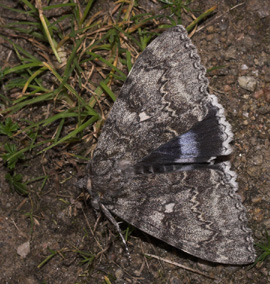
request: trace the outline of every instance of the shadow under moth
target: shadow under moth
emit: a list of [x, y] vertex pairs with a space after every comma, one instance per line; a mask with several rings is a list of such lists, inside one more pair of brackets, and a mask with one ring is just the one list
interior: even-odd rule
[[223, 107], [218, 103], [216, 96], [208, 94], [208, 81], [205, 75], [206, 71], [200, 62], [200, 58], [195, 47], [189, 39], [185, 29], [180, 25], [166, 31], [150, 43], [138, 58], [127, 78], [102, 130], [94, 155], [88, 166], [88, 189], [91, 195], [93, 207], [106, 213], [114, 215], [152, 236], [201, 259], [226, 264], [246, 264], [254, 262], [255, 256], [251, 231], [247, 226], [246, 211], [237, 192], [236, 173], [230, 169], [230, 163], [219, 157], [228, 156], [232, 151], [230, 144], [233, 138], [230, 124], [226, 120]]

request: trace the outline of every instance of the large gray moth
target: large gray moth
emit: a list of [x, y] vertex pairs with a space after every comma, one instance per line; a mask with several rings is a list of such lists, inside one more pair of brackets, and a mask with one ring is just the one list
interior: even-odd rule
[[88, 167], [88, 189], [91, 195], [94, 208], [113, 214], [143, 231], [173, 246], [199, 258], [214, 262], [233, 264], [246, 264], [254, 261], [255, 255], [251, 231], [247, 226], [246, 212], [237, 193], [236, 173], [230, 169], [230, 163], [219, 158], [228, 155], [232, 152], [230, 144], [233, 137], [230, 124], [226, 121], [223, 108], [217, 101], [217, 97], [207, 92], [208, 82], [205, 76], [206, 71], [200, 62], [200, 58], [182, 26], [176, 26], [168, 30], [151, 42], [135, 63], [105, 123], [92, 159]]

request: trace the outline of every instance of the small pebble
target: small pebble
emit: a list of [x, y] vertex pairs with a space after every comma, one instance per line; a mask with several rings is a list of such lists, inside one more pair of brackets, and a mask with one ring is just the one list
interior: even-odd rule
[[257, 99], [263, 96], [264, 94], [264, 90], [262, 89], [259, 90], [254, 93], [254, 98]]
[[17, 250], [17, 254], [21, 256], [23, 258], [25, 258], [30, 252], [30, 242], [28, 241], [24, 243], [19, 246], [18, 246]]
[[121, 279], [122, 278], [124, 274], [122, 269], [120, 268], [115, 271], [115, 276], [117, 279]]
[[253, 92], [255, 90], [257, 83], [256, 79], [254, 77], [248, 76], [242, 76], [238, 78], [238, 82], [241, 88], [242, 88], [249, 91]]
[[264, 88], [264, 95], [265, 99], [269, 104], [270, 102], [270, 86], [268, 86]]

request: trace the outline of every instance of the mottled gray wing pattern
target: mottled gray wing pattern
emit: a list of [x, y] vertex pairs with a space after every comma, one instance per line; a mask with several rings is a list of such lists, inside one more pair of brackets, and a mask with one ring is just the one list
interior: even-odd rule
[[[93, 201], [93, 205], [97, 208], [99, 203], [105, 205], [111, 212], [149, 234], [189, 253], [207, 260], [225, 263], [243, 264], [252, 262], [255, 256], [251, 231], [247, 228], [245, 210], [237, 194], [236, 174], [231, 171], [228, 163], [214, 164], [216, 157], [231, 154], [231, 148], [229, 144], [233, 137], [230, 126], [224, 117], [224, 110], [215, 97], [207, 92], [208, 82], [205, 76], [205, 68], [200, 64], [200, 59], [183, 26], [177, 26], [166, 31], [152, 42], [139, 57], [131, 70], [118, 98], [113, 107], [103, 128], [92, 160], [89, 165], [88, 180], [89, 188]], [[194, 163], [203, 167], [199, 170], [193, 166]]]
[[216, 109], [222, 134], [220, 138], [224, 141], [221, 155], [227, 155], [232, 151], [228, 143], [233, 139], [229, 124], [225, 120], [223, 107], [217, 101], [216, 97], [207, 93], [208, 81], [205, 75], [205, 69], [200, 63], [200, 59], [194, 46], [190, 41], [185, 30], [181, 25], [166, 31], [152, 42], [139, 57], [132, 68], [117, 100], [112, 109], [102, 130], [94, 156], [96, 174], [106, 174], [116, 167], [115, 162], [124, 161], [136, 163], [163, 144], [192, 128], [197, 122], [203, 120], [212, 108]]
[[246, 264], [254, 261], [254, 255], [253, 242], [250, 231], [247, 227], [246, 213], [239, 196], [235, 192], [232, 176], [229, 170], [229, 163], [220, 163], [219, 170], [213, 169], [196, 170], [184, 172], [175, 172], [156, 175], [157, 174], [138, 175], [124, 179], [112, 185], [116, 189], [115, 196], [101, 198], [102, 203], [112, 212], [134, 226], [151, 235], [194, 256], [214, 262], [236, 264]]

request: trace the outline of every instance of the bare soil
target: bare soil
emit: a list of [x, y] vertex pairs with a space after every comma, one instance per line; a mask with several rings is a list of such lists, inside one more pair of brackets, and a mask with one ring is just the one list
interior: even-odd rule
[[[88, 193], [76, 186], [78, 179], [84, 175], [86, 163], [80, 163], [63, 148], [55, 148], [44, 155], [25, 161], [21, 166], [21, 172], [28, 178], [49, 174], [49, 180], [40, 192], [40, 185], [32, 183], [32, 195], [24, 198], [11, 190], [5, 180], [6, 169], [2, 161], [0, 165], [0, 283], [23, 283], [27, 284], [44, 283], [106, 283], [106, 277], [114, 284], [135, 283], [168, 283], [172, 284], [197, 283], [243, 283], [270, 283], [270, 262], [267, 260], [250, 269], [246, 266], [233, 267], [205, 262], [188, 255], [136, 230], [132, 231], [128, 239], [128, 244], [132, 260], [130, 264], [120, 238], [106, 218], [98, 216], [91, 207]], [[191, 6], [197, 16], [203, 11], [217, 4], [217, 13], [203, 22], [192, 38], [207, 69], [222, 67], [208, 72], [211, 92], [216, 94], [226, 110], [228, 119], [232, 125], [235, 136], [235, 151], [231, 159], [233, 167], [238, 174], [239, 192], [248, 211], [249, 224], [252, 229], [256, 243], [266, 241], [264, 230], [270, 230], [270, 89], [270, 2], [266, 0], [247, 0], [240, 3], [236, 0], [204, 0], [192, 2]], [[145, 257], [143, 253], [150, 253], [188, 266], [215, 277], [215, 280], [206, 277], [157, 260]], [[238, 80], [240, 76], [249, 76], [254, 78], [256, 85], [254, 89], [247, 90], [239, 85]], [[10, 50], [10, 46], [0, 40], [0, 52], [2, 65]], [[112, 9], [112, 1], [96, 1], [95, 9]], [[148, 11], [158, 6], [151, 0], [141, 2]], [[84, 263], [81, 251], [88, 257], [95, 254], [95, 260]], [[88, 146], [83, 141], [76, 146], [78, 154]], [[0, 18], [7, 19], [16, 15], [8, 15], [0, 7]], [[37, 267], [51, 254], [52, 258], [41, 268]], [[123, 231], [127, 228], [128, 224], [122, 224]], [[38, 108], [30, 110], [38, 114]], [[5, 142], [0, 135], [0, 144]], [[192, 20], [187, 17], [186, 25]], [[20, 113], [17, 117], [28, 115]]]

